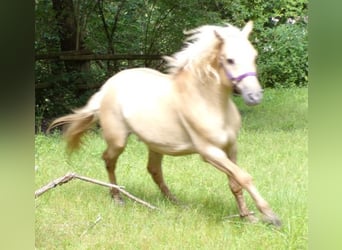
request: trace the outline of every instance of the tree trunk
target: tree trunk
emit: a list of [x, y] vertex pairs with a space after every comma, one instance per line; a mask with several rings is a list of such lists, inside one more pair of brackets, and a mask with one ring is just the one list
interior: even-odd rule
[[[78, 32], [78, 23], [76, 20], [75, 12], [73, 2], [72, 0], [52, 0], [53, 8], [56, 13], [56, 17], [58, 29], [60, 40], [61, 51], [72, 51], [79, 50], [81, 51], [86, 50], [83, 37], [82, 35], [82, 31]], [[67, 73], [81, 73], [87, 72], [90, 68], [90, 61], [66, 61], [64, 62]], [[79, 83], [83, 84], [87, 83], [85, 78], [83, 79], [77, 79]]]

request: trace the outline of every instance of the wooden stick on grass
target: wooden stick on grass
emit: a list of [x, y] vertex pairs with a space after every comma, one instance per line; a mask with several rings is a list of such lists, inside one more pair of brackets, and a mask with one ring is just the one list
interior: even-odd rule
[[[224, 217], [224, 219], [228, 219], [232, 218], [241, 217], [241, 215], [239, 214], [233, 214], [235, 215], [231, 215]], [[251, 215], [255, 215], [255, 212], [251, 211], [252, 212], [248, 212], [250, 213], [246, 216]]]
[[73, 179], [80, 179], [80, 180], [96, 184], [103, 186], [112, 188], [116, 189], [120, 192], [125, 195], [129, 198], [151, 209], [156, 209], [158, 208], [134, 196], [125, 190], [121, 187], [116, 185], [107, 183], [100, 181], [87, 177], [79, 175], [75, 173], [67, 173], [66, 175], [56, 179], [39, 189], [35, 191], [35, 198], [39, 197], [41, 195], [47, 191], [59, 185], [65, 184], [66, 183]]

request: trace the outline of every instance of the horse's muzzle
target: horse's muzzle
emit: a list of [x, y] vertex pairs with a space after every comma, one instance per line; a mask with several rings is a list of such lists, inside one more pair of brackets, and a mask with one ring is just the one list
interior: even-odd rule
[[244, 100], [244, 101], [247, 105], [252, 106], [256, 105], [260, 103], [263, 97], [263, 92], [261, 89], [260, 91], [252, 92], [245, 92], [247, 93], [242, 92], [242, 96]]

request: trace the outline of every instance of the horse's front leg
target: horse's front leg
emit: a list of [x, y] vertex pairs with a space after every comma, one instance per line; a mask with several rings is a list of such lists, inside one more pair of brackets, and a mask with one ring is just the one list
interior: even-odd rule
[[[236, 182], [234, 178], [228, 175], [227, 174], [229, 181], [229, 187], [235, 198], [238, 206], [240, 217], [245, 218], [249, 221], [252, 222], [257, 222], [258, 220], [248, 209], [245, 200], [242, 187]], [[227, 147], [225, 151], [229, 159], [235, 164], [236, 164], [237, 160], [237, 147], [235, 143], [234, 145], [230, 146], [231, 145], [227, 146]]]
[[[277, 226], [281, 226], [281, 222], [276, 214], [272, 210], [266, 200], [262, 197], [257, 189], [253, 183], [251, 175], [237, 166], [234, 162], [229, 159], [226, 154], [223, 150], [213, 145], [207, 145], [202, 147], [201, 154], [204, 160], [208, 162], [214, 166], [221, 171], [227, 174], [230, 178], [235, 180], [238, 185], [247, 190], [253, 199], [259, 211], [263, 214], [265, 222], [271, 223]], [[238, 196], [241, 203], [241, 205], [245, 205], [245, 201]]]

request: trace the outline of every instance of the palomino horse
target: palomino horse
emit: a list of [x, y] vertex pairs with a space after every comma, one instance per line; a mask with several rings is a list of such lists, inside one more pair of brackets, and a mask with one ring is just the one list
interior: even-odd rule
[[[68, 125], [65, 132], [68, 147], [71, 151], [79, 146], [82, 135], [98, 120], [100, 124], [107, 147], [103, 155], [110, 182], [116, 184], [115, 170], [118, 157], [123, 151], [126, 145], [129, 134], [133, 133], [147, 145], [149, 154], [147, 168], [153, 179], [164, 195], [171, 200], [176, 200], [164, 181], [161, 165], [163, 155], [182, 155], [196, 153], [200, 154], [203, 159], [224, 173], [228, 176], [230, 188], [237, 202], [240, 216], [253, 221], [257, 220], [248, 210], [244, 199], [242, 189], [248, 191], [266, 222], [279, 226], [281, 222], [272, 210], [266, 200], [262, 197], [253, 183], [251, 175], [237, 166], [236, 161], [237, 149], [236, 142], [241, 119], [238, 111], [230, 96], [234, 89], [240, 92], [247, 105], [256, 105], [262, 101], [262, 89], [257, 78], [255, 62], [257, 53], [247, 38], [253, 28], [253, 24], [250, 20], [242, 30], [230, 25], [222, 27], [206, 25], [187, 32], [188, 36], [187, 42], [182, 50], [171, 57], [164, 58], [168, 61], [169, 71], [167, 75], [152, 69], [140, 68], [123, 70], [107, 80], [98, 92], [93, 95], [85, 106], [68, 115], [59, 118], [53, 121], [49, 129], [64, 124]], [[111, 193], [115, 201], [121, 201], [118, 190], [112, 189]]]

